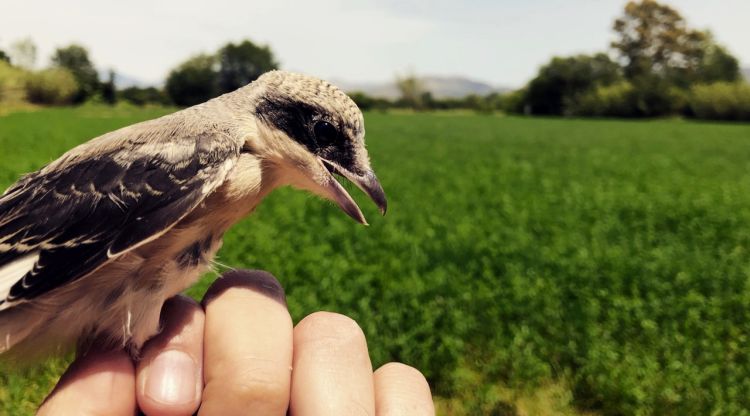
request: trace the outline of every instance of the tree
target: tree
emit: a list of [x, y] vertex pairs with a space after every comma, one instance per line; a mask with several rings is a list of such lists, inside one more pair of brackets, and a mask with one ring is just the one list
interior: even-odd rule
[[0, 50], [0, 61], [7, 63], [10, 63], [10, 57], [2, 50]]
[[527, 88], [525, 103], [533, 114], [552, 115], [561, 115], [565, 113], [566, 107], [570, 106], [581, 95], [597, 87], [610, 85], [622, 79], [621, 69], [617, 63], [613, 61], [604, 52], [592, 56], [586, 55], [579, 55], [568, 57], [555, 57], [547, 64], [541, 68], [538, 74], [529, 84]]
[[218, 74], [218, 85], [220, 93], [224, 93], [233, 91], [253, 81], [266, 72], [277, 68], [278, 64], [275, 60], [272, 52], [268, 46], [258, 46], [248, 40], [246, 40], [238, 44], [229, 43], [223, 47], [218, 52], [219, 71]]
[[170, 72], [167, 79], [166, 88], [167, 93], [173, 102], [179, 106], [190, 106], [201, 103], [218, 95], [219, 94], [218, 81], [218, 74], [216, 58], [212, 55], [200, 54], [189, 59]]
[[166, 89], [167, 93], [175, 104], [182, 106], [188, 106], [200, 103], [221, 94], [235, 90], [253, 81], [265, 72], [278, 68], [278, 66], [269, 47], [256, 45], [248, 39], [238, 44], [230, 43], [224, 46], [214, 55], [203, 54], [192, 57], [170, 72], [167, 80]]
[[685, 88], [696, 82], [728, 81], [735, 79], [740, 75], [736, 59], [723, 48], [717, 45], [709, 32], [690, 29], [681, 15], [675, 9], [652, 0], [643, 0], [639, 2], [631, 1], [625, 6], [624, 15], [615, 20], [614, 27], [618, 39], [611, 44], [620, 56], [626, 77], [637, 84], [640, 83], [639, 78], [655, 76], [666, 79], [673, 84]]
[[54, 66], [67, 69], [72, 73], [78, 83], [79, 89], [74, 99], [74, 103], [80, 103], [89, 98], [100, 89], [98, 74], [88, 55], [88, 51], [80, 45], [73, 44], [66, 47], [58, 48], [53, 55], [52, 60]]
[[415, 75], [411, 74], [412, 75], [398, 76], [396, 78], [396, 85], [400, 93], [400, 97], [399, 102], [403, 105], [418, 110], [424, 109], [425, 103], [425, 99], [431, 99], [431, 94], [425, 90], [422, 82]]
[[738, 60], [723, 47], [717, 44], [709, 33], [706, 38], [706, 43], [703, 48], [704, 52], [699, 66], [694, 77], [691, 81], [695, 83], [733, 82], [740, 80], [741, 74]]
[[30, 70], [34, 67], [37, 57], [37, 48], [31, 38], [25, 38], [15, 41], [10, 48], [10, 62], [15, 66]]
[[110, 105], [116, 104], [117, 99], [117, 94], [115, 82], [116, 75], [114, 71], [110, 69], [108, 72], [108, 81], [101, 83], [101, 97], [104, 102]]

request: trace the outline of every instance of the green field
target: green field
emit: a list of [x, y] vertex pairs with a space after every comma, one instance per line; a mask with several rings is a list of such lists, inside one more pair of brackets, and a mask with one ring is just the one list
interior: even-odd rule
[[[374, 114], [366, 114], [367, 136], [373, 164], [389, 197], [389, 214], [383, 219], [367, 199], [356, 194], [372, 226], [358, 226], [331, 204], [287, 188], [276, 192], [249, 218], [229, 232], [218, 261], [237, 267], [269, 269], [287, 288], [289, 308], [295, 320], [319, 309], [338, 311], [356, 319], [366, 332], [375, 366], [394, 359], [414, 365], [427, 374], [444, 414], [576, 414], [627, 415], [750, 414], [750, 130], [750, 125], [706, 124], [675, 121], [596, 121], [514, 118], [460, 114]], [[0, 118], [0, 184], [4, 189], [22, 172], [39, 168], [76, 143], [123, 125], [162, 114], [167, 110], [114, 110], [86, 107], [11, 114]], [[51, 386], [63, 363], [57, 360], [44, 368], [0, 374], [0, 413], [15, 414], [30, 412]], [[213, 277], [189, 291], [199, 297]]]

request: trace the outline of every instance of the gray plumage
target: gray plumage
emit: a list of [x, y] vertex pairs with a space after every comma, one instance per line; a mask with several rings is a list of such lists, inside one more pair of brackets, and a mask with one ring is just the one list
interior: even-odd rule
[[280, 186], [291, 185], [333, 200], [351, 217], [365, 224], [361, 211], [331, 173], [342, 175], [366, 192], [385, 213], [385, 196], [370, 166], [364, 143], [364, 122], [361, 112], [347, 96], [327, 82], [299, 74], [273, 71], [239, 90], [173, 114], [108, 133], [76, 147], [42, 169], [23, 177], [0, 197], [0, 352], [12, 350], [25, 355], [51, 345], [96, 343], [129, 348], [134, 354], [159, 328], [159, 314], [163, 302], [191, 285], [207, 268], [228, 228], [253, 210], [268, 193]]

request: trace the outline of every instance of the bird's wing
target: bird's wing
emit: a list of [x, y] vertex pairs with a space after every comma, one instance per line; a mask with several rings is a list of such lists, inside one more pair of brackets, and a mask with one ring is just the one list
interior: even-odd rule
[[160, 236], [191, 211], [224, 181], [239, 155], [239, 146], [225, 134], [218, 131], [177, 138], [173, 135], [162, 140], [118, 138], [97, 146], [99, 150], [73, 149], [74, 155], [64, 162], [59, 160], [38, 172], [26, 176], [0, 196], [0, 310], [33, 298], [88, 274], [111, 259]]

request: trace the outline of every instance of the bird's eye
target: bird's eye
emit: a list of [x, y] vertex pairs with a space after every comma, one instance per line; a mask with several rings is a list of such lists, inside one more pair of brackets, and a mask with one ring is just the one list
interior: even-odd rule
[[338, 135], [338, 131], [333, 125], [328, 122], [324, 121], [318, 121], [314, 127], [314, 132], [316, 140], [320, 146], [325, 146], [333, 143], [337, 141]]

